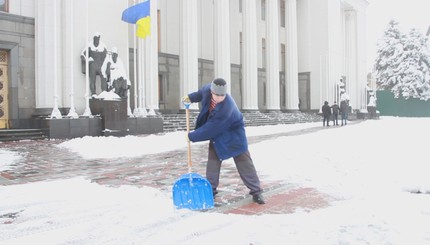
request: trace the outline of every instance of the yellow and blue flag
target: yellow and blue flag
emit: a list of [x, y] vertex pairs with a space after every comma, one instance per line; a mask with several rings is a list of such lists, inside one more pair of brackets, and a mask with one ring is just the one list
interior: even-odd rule
[[136, 36], [143, 38], [144, 38], [149, 35], [150, 35], [150, 0], [148, 0], [141, 3], [139, 3], [128, 8], [123, 11], [122, 16], [122, 20], [128, 23], [133, 24], [137, 24], [137, 27]]

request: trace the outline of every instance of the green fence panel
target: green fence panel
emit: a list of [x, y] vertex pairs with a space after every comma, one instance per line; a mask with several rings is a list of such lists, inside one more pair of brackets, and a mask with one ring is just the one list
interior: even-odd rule
[[411, 117], [430, 117], [430, 100], [426, 101], [414, 98], [405, 99], [402, 97], [394, 98], [394, 94], [390, 91], [376, 91], [377, 103], [377, 109], [380, 113], [380, 116], [388, 116]]

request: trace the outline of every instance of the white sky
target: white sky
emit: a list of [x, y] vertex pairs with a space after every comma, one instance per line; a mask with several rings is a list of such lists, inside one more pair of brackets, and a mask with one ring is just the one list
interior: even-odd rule
[[[216, 209], [211, 212], [201, 212], [174, 209], [170, 191], [163, 191], [148, 187], [123, 186], [116, 188], [91, 183], [84, 175], [68, 179], [7, 186], [0, 186], [0, 244], [176, 244], [241, 244], [245, 245], [276, 244], [430, 244], [430, 186], [428, 152], [428, 144], [422, 144], [423, 140], [430, 138], [430, 118], [400, 118], [384, 117], [379, 120], [371, 120], [344, 127], [329, 127], [314, 133], [277, 138], [250, 145], [250, 151], [259, 174], [267, 179], [286, 180], [290, 188], [314, 188], [329, 197], [329, 207], [313, 210], [298, 208], [293, 213], [253, 216], [247, 216], [217, 213]], [[68, 141], [57, 146], [66, 148], [87, 159], [101, 157], [100, 148], [107, 149], [120, 145], [127, 146], [104, 158], [121, 157], [128, 153], [130, 157], [186, 147], [184, 132], [159, 136], [153, 135], [145, 137], [85, 137]], [[314, 123], [246, 128], [248, 136], [290, 131], [306, 127], [321, 126], [320, 122]], [[0, 169], [13, 169], [15, 164], [22, 156], [2, 147], [0, 142]], [[230, 186], [222, 186], [227, 180], [221, 179], [220, 191]], [[418, 190], [426, 194], [412, 194]], [[223, 164], [234, 164], [231, 159]]]
[[368, 60], [368, 66], [370, 70], [373, 66], [376, 55], [376, 43], [382, 36], [384, 31], [387, 26], [390, 19], [394, 19], [398, 21], [403, 32], [407, 33], [411, 28], [415, 28], [419, 30], [425, 35], [430, 24], [430, 0], [368, 0], [369, 4], [367, 11], [367, 28], [368, 32], [367, 36], [368, 42], [368, 54], [367, 52]]

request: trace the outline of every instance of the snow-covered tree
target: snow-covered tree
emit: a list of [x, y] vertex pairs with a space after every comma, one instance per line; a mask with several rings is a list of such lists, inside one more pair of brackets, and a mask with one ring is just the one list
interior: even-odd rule
[[418, 98], [424, 100], [428, 100], [430, 97], [430, 63], [429, 56], [430, 54], [428, 46], [428, 38], [415, 29], [412, 29], [409, 34], [404, 43], [404, 49], [400, 59], [401, 61], [396, 72], [400, 78], [400, 83], [393, 87], [392, 91], [397, 98], [400, 94], [405, 98]]
[[412, 29], [407, 36], [402, 34], [399, 29], [399, 24], [395, 20], [391, 20], [388, 25], [385, 31], [382, 39], [378, 44], [377, 56], [375, 65], [376, 77], [376, 83], [379, 89], [391, 90], [397, 99], [400, 95], [407, 99], [411, 97], [426, 100], [430, 99], [430, 52], [428, 38], [415, 29]]
[[398, 67], [400, 66], [402, 53], [405, 40], [405, 36], [400, 32], [398, 22], [394, 20], [391, 20], [388, 25], [380, 42], [378, 42], [377, 55], [375, 67], [376, 75], [375, 77], [378, 88], [390, 90], [399, 84], [400, 81], [397, 72]]

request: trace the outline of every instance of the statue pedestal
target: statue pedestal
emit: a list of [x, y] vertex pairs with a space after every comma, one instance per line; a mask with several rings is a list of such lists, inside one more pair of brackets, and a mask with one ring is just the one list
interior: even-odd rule
[[111, 135], [118, 136], [123, 136], [127, 135], [127, 100], [110, 100], [90, 99], [90, 108], [93, 115], [100, 115], [102, 119], [102, 124], [104, 135], [107, 136]]

